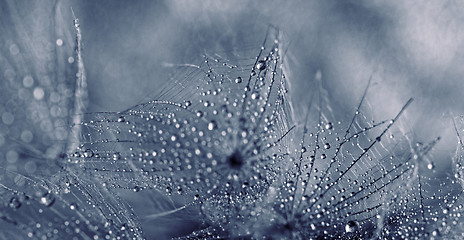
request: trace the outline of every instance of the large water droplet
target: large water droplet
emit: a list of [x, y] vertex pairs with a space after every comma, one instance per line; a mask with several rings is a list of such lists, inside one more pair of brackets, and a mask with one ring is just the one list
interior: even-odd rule
[[307, 152], [307, 148], [306, 147], [302, 147], [301, 149], [301, 153], [303, 153]]
[[76, 210], [78, 207], [77, 203], [71, 203], [70, 206], [71, 211], [72, 210]]
[[253, 94], [252, 92], [251, 98], [254, 100], [258, 98], [259, 98], [259, 93], [258, 92], [254, 92]]
[[345, 226], [345, 230], [347, 233], [351, 233], [356, 231], [357, 227], [357, 226], [356, 222], [352, 221], [349, 221]]
[[429, 170], [433, 170], [434, 168], [434, 164], [433, 163], [429, 163], [427, 166], [427, 167]]
[[89, 158], [94, 156], [94, 154], [92, 150], [88, 149], [87, 148], [84, 152], [84, 157]]

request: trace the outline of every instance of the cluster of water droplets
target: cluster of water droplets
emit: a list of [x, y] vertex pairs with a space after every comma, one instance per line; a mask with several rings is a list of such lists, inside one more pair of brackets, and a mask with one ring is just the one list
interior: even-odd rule
[[[282, 50], [277, 31], [272, 28], [255, 58], [245, 59], [229, 54], [227, 60], [219, 54], [203, 56], [204, 62], [186, 74], [186, 79], [175, 80], [175, 87], [169, 86], [160, 100], [153, 100], [121, 112], [94, 113], [81, 123], [84, 137], [76, 151], [66, 156], [66, 170], [80, 176], [80, 181], [98, 184], [112, 192], [118, 189], [129, 189], [135, 192], [148, 191], [160, 191], [168, 195], [178, 194], [184, 197], [183, 206], [166, 212], [181, 211], [189, 206], [198, 206], [202, 220], [199, 229], [184, 238], [227, 238], [244, 237], [261, 239], [269, 237], [307, 239], [360, 238], [422, 238], [438, 234], [434, 224], [442, 214], [441, 208], [447, 193], [432, 193], [426, 184], [432, 180], [433, 163], [426, 157], [439, 138], [426, 144], [414, 144], [398, 125], [412, 98], [390, 120], [372, 121], [366, 104], [370, 82], [348, 122], [337, 121], [331, 108], [326, 90], [322, 86], [322, 75], [319, 71], [314, 78], [315, 86], [303, 120], [297, 121], [288, 99]], [[164, 216], [168, 213], [160, 213], [153, 216]]]
[[286, 97], [286, 82], [282, 67], [281, 49], [277, 30], [271, 29], [255, 58], [240, 59], [240, 52], [233, 58], [224, 59], [218, 55], [212, 56], [205, 54], [203, 64], [188, 74], [187, 84], [179, 81], [179, 87], [165, 93], [167, 100], [154, 100], [133, 107], [123, 112], [90, 114], [89, 119], [78, 124], [82, 127], [84, 136], [76, 151], [66, 156], [66, 169], [80, 176], [81, 180], [86, 176], [89, 182], [96, 180], [104, 187], [110, 189], [131, 189], [136, 192], [159, 190], [169, 195], [178, 194], [185, 196], [188, 205], [199, 205], [207, 223], [225, 229], [238, 227], [235, 223], [239, 220], [242, 213], [262, 196], [273, 181], [281, 166], [281, 162], [287, 151], [283, 149], [286, 135], [289, 131], [289, 109]]
[[[86, 82], [81, 49], [81, 35], [79, 23], [75, 18], [75, 27], [77, 32], [76, 63], [71, 55], [67, 60], [76, 74], [71, 74], [73, 84], [63, 85], [64, 91], [38, 86], [29, 91], [36, 79], [28, 75], [23, 78], [24, 88], [15, 86], [12, 66], [21, 65], [16, 44], [10, 46], [10, 65], [2, 63], [5, 77], [11, 76], [4, 89], [19, 89], [20, 104], [26, 105], [33, 96], [32, 109], [46, 109], [38, 124], [30, 119], [18, 125], [31, 125], [33, 129], [20, 131], [13, 128], [5, 133], [3, 125], [11, 125], [17, 115], [2, 110], [0, 149], [7, 145], [5, 139], [14, 140], [6, 154], [7, 167], [3, 167], [0, 182], [0, 221], [13, 228], [0, 227], [0, 239], [144, 239], [142, 221], [163, 218], [192, 208], [199, 217], [198, 224], [179, 239], [225, 239], [232, 238], [267, 239], [383, 239], [387, 238], [416, 239], [462, 236], [462, 163], [461, 118], [455, 122], [459, 145], [455, 158], [455, 176], [440, 178], [434, 175], [435, 165], [429, 154], [439, 139], [429, 139], [427, 143], [415, 143], [402, 124], [402, 116], [412, 101], [408, 99], [392, 118], [375, 122], [366, 103], [372, 86], [369, 80], [357, 106], [352, 109], [347, 121], [340, 121], [329, 103], [329, 95], [323, 87], [323, 75], [319, 70], [315, 76], [305, 112], [296, 114], [288, 95], [285, 56], [285, 42], [277, 29], [270, 27], [262, 44], [254, 49], [211, 54], [205, 53], [201, 64], [180, 66], [176, 75], [158, 98], [120, 112], [84, 113], [86, 102]], [[160, 209], [145, 209], [143, 213], [137, 212], [129, 203], [127, 196], [143, 196]], [[34, 173], [29, 166], [18, 170], [16, 162], [25, 160], [26, 166], [30, 161], [26, 154], [35, 153], [36, 158], [46, 163], [36, 166], [45, 177]], [[35, 143], [36, 133], [49, 132], [42, 121], [56, 120], [52, 126], [64, 136], [56, 133]], [[61, 116], [54, 114], [56, 94], [61, 101], [60, 109], [74, 109]], [[61, 48], [66, 41], [59, 38], [55, 43]], [[58, 72], [57, 80], [66, 73]], [[14, 109], [8, 102], [4, 107]], [[16, 144], [20, 140], [30, 144]]]
[[464, 226], [463, 222], [464, 218], [464, 180], [463, 176], [464, 170], [464, 145], [462, 136], [464, 131], [464, 116], [453, 117], [453, 124], [457, 139], [457, 148], [452, 163], [454, 176], [450, 177], [453, 184], [458, 186], [454, 188], [454, 193], [444, 200], [444, 203], [441, 209], [441, 216], [438, 220], [432, 235], [438, 239], [441, 238], [464, 238]]
[[135, 230], [127, 224], [121, 224], [105, 217], [97, 211], [93, 210], [96, 207], [91, 199], [81, 194], [77, 191], [68, 182], [69, 192], [65, 194], [53, 191], [43, 186], [47, 186], [41, 180], [28, 178], [21, 175], [15, 175], [16, 182], [13, 188], [7, 187], [8, 183], [1, 184], [2, 188], [1, 200], [6, 204], [0, 205], [0, 217], [3, 225], [9, 227], [2, 227], [0, 238], [5, 239], [122, 239], [135, 238], [137, 229]]
[[[5, 24], [0, 27], [5, 34], [2, 39], [9, 36], [14, 38], [1, 43], [0, 66], [1, 79], [0, 132], [0, 192], [0, 239], [116, 239], [141, 238], [140, 229], [132, 220], [116, 215], [124, 212], [124, 204], [107, 197], [103, 199], [98, 197], [105, 193], [103, 189], [91, 188], [80, 184], [75, 175], [65, 171], [62, 165], [66, 152], [76, 141], [73, 135], [78, 136], [79, 132], [71, 128], [73, 120], [79, 119], [86, 103], [86, 86], [82, 60], [80, 26], [75, 17], [76, 41], [73, 41], [73, 30], [67, 31], [59, 27], [63, 20], [58, 17], [50, 21], [55, 31], [50, 35], [25, 30], [29, 26], [23, 26], [18, 14], [17, 6], [11, 2], [2, 2]], [[6, 24], [9, 20], [15, 24]], [[130, 212], [122, 215], [130, 216]]]

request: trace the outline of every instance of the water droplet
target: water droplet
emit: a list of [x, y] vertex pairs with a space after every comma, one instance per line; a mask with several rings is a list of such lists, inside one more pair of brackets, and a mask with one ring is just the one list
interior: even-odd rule
[[427, 166], [428, 169], [430, 170], [434, 169], [434, 164], [433, 163], [429, 163]]
[[208, 126], [208, 130], [213, 130], [217, 128], [217, 124], [215, 120], [211, 120], [213, 121], [209, 122]]
[[10, 207], [16, 209], [20, 207], [21, 205], [21, 203], [17, 197], [13, 197], [10, 199], [9, 206]]
[[125, 122], [125, 120], [124, 116], [120, 116], [117, 121], [120, 122]]
[[123, 224], [122, 225], [120, 229], [122, 230], [120, 231], [125, 231], [127, 229], [127, 225], [125, 223]]
[[55, 199], [52, 195], [52, 194], [47, 192], [47, 193], [44, 194], [40, 199], [40, 203], [48, 207], [52, 206], [54, 204], [55, 200]]
[[324, 148], [326, 149], [330, 149], [331, 147], [329, 143], [325, 143]]
[[235, 84], [236, 82], [237, 84], [242, 82], [242, 78], [241, 77], [237, 77], [235, 80]]
[[259, 62], [258, 60], [258, 64], [257, 62], [256, 68], [261, 71], [265, 69], [266, 67], [266, 62], [264, 60], [260, 60]]
[[443, 214], [445, 214], [445, 215], [449, 213], [449, 208], [444, 208], [443, 210]]
[[347, 233], [351, 233], [356, 231], [357, 227], [357, 226], [356, 222], [352, 221], [349, 221], [345, 226], [345, 230]]
[[192, 105], [192, 102], [188, 100], [184, 102], [184, 104], [187, 108], [188, 107]]

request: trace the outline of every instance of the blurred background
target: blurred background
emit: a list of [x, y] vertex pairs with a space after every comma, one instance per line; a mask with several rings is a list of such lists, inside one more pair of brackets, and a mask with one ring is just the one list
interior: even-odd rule
[[[462, 99], [464, 68], [463, 42], [464, 38], [464, 2], [455, 0], [435, 1], [414, 0], [410, 1], [204, 1], [92, 1], [62, 0], [37, 2], [5, 0], [0, 3], [0, 50], [0, 100], [0, 149], [6, 168], [31, 174], [39, 172], [40, 165], [29, 157], [38, 152], [47, 156], [57, 156], [64, 149], [66, 132], [63, 128], [72, 112], [72, 92], [75, 86], [74, 31], [71, 6], [79, 19], [83, 37], [83, 55], [87, 76], [89, 103], [87, 111], [122, 111], [134, 105], [157, 97], [165, 84], [169, 84], [178, 64], [201, 64], [204, 52], [222, 52], [244, 47], [254, 51], [263, 39], [269, 24], [280, 28], [289, 44], [285, 54], [291, 96], [297, 113], [304, 113], [309, 96], [307, 92], [315, 86], [314, 76], [319, 69], [322, 74], [323, 86], [328, 92], [334, 112], [348, 118], [354, 111], [371, 76], [373, 84], [369, 90], [368, 100], [375, 120], [393, 118], [410, 97], [415, 99], [405, 114], [405, 131], [416, 141], [428, 142], [440, 135], [442, 139], [432, 154], [438, 172], [449, 173], [451, 160], [457, 146], [452, 117], [464, 114], [464, 103]], [[30, 146], [30, 153], [15, 151], [17, 143]], [[28, 157], [22, 170], [17, 167], [25, 153]]]

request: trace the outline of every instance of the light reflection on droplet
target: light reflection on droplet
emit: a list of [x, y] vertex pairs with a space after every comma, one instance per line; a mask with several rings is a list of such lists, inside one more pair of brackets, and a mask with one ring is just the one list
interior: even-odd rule
[[36, 100], [42, 100], [44, 96], [44, 94], [45, 94], [43, 89], [40, 87], [36, 87], [33, 92], [33, 95]]

